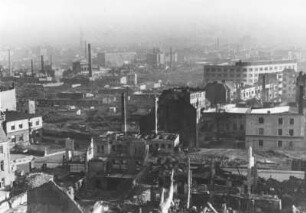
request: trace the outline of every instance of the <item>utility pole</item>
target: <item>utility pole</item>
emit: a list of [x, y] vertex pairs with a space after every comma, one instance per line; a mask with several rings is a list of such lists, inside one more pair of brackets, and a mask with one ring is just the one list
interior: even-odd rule
[[187, 176], [188, 174], [187, 185], [188, 187], [187, 188], [187, 211], [190, 207], [191, 191], [192, 181], [192, 176], [191, 172], [192, 174], [190, 167], [190, 157], [188, 157], [188, 171]]

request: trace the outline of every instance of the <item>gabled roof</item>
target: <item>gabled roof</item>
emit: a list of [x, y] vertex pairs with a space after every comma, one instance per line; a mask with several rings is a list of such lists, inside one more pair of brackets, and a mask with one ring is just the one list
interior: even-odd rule
[[5, 120], [8, 121], [12, 121], [23, 120], [32, 118], [37, 117], [41, 117], [41, 115], [35, 114], [28, 114], [20, 112], [14, 111], [8, 111], [4, 112], [5, 114]]

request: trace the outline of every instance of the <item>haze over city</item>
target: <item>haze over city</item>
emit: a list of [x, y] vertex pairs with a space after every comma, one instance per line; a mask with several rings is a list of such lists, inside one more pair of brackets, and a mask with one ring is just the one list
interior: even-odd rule
[[288, 44], [305, 44], [303, 39], [306, 35], [306, 26], [302, 20], [306, 20], [306, 14], [304, 10], [306, 2], [302, 0], [230, 0], [218, 0], [214, 1], [202, 0], [188, 0], [184, 1], [170, 0], [85, 0], [69, 0], [65, 1], [57, 0], [52, 1], [30, 0], [25, 1], [19, 0], [1, 0], [0, 5], [1, 10], [0, 17], [0, 41], [3, 45], [52, 44], [78, 44], [81, 30], [86, 38], [97, 44], [116, 43], [135, 43], [146, 42], [150, 40], [157, 42], [174, 39], [181, 41], [196, 39], [200, 42], [209, 42], [217, 36], [225, 42], [235, 42], [237, 38], [248, 35], [260, 43], [269, 44], [278, 44], [284, 42]]

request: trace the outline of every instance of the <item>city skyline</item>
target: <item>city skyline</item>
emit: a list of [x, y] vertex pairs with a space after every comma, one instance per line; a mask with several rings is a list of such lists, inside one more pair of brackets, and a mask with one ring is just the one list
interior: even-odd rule
[[80, 38], [80, 31], [86, 39], [99, 44], [114, 43], [126, 44], [137, 42], [145, 42], [150, 40], [159, 41], [174, 39], [179, 41], [186, 40], [195, 40], [200, 43], [210, 41], [218, 36], [223, 41], [235, 41], [239, 38], [250, 34], [258, 43], [271, 44], [285, 43], [290, 44], [305, 44], [303, 39], [306, 35], [306, 28], [302, 22], [306, 17], [303, 9], [306, 3], [300, 0], [291, 1], [287, 0], [254, 1], [250, 0], [246, 1], [238, 0], [229, 1], [219, 0], [215, 1], [199, 0], [178, 1], [170, 0], [165, 1], [157, 0], [140, 1], [136, 0], [125, 1], [121, 0], [112, 1], [106, 0], [101, 1], [95, 0], [86, 1], [82, 0], [52, 1], [53, 2], [33, 0], [23, 1], [16, 0], [10, 1], [4, 0], [0, 3], [2, 10], [0, 17], [0, 41], [2, 45], [52, 44], [77, 44]]

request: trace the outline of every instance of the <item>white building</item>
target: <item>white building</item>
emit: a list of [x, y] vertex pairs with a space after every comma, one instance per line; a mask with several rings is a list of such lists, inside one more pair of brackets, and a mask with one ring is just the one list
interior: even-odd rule
[[279, 61], [268, 61], [246, 62], [240, 62], [242, 61], [237, 62], [233, 65], [227, 64], [229, 65], [204, 65], [204, 84], [213, 81], [223, 80], [228, 81], [232, 81], [236, 83], [243, 83], [251, 85], [257, 82], [259, 74], [268, 73], [272, 73], [281, 72], [286, 69], [292, 69], [297, 71], [297, 62], [289, 60], [283, 60]]

